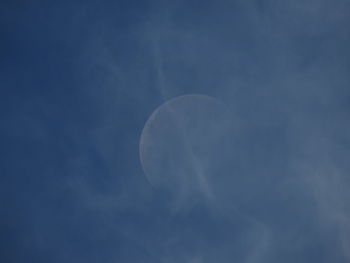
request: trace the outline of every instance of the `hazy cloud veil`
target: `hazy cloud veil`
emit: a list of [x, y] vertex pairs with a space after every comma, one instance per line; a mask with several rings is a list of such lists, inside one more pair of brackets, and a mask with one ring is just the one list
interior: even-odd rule
[[166, 263], [283, 262], [350, 262], [350, 256], [350, 85], [349, 63], [350, 29], [350, 2], [346, 0], [165, 1], [87, 1], [84, 5], [68, 1], [55, 2], [33, 1], [5, 1], [0, 8], [0, 27], [4, 33], [0, 84], [3, 90], [1, 132], [3, 141], [1, 168], [1, 262], [162, 262]]

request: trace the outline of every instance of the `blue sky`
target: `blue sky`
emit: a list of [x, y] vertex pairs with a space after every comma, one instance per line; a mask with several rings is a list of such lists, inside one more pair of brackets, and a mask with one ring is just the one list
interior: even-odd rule
[[[350, 62], [349, 1], [345, 0], [187, 1], [31, 1], [2, 1], [0, 5], [0, 84], [1, 90], [0, 205], [0, 262], [26, 262], [173, 263], [278, 262], [350, 262], [350, 177], [350, 121]], [[147, 143], [153, 147], [144, 154], [151, 168], [143, 168], [140, 158], [140, 139], [146, 123], [156, 109], [164, 110], [152, 121]], [[225, 110], [213, 110], [204, 97], [218, 102]]]

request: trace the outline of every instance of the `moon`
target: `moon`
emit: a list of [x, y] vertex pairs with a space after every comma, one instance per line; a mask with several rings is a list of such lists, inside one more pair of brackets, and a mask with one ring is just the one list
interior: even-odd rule
[[192, 94], [181, 96], [171, 99], [160, 106], [153, 112], [146, 122], [142, 131], [140, 139], [139, 148], [140, 159], [143, 170], [149, 182], [153, 187], [161, 189], [165, 191], [173, 197], [180, 198], [184, 201], [201, 198], [213, 198], [213, 193], [211, 185], [213, 179], [213, 172], [220, 163], [220, 158], [224, 144], [224, 140], [228, 125], [229, 120], [224, 103], [217, 99], [209, 96], [203, 95]]

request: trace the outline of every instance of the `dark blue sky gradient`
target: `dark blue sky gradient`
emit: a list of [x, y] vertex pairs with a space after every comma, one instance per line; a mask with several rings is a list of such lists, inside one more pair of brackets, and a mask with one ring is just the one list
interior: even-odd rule
[[[54, 262], [186, 263], [265, 262], [345, 263], [350, 261], [350, 121], [350, 15], [350, 2], [346, 0], [242, 1], [84, 1], [14, 1], [0, 2], [0, 88], [0, 137], [0, 263]], [[211, 96], [223, 102], [229, 111], [234, 128], [227, 140], [227, 146], [215, 155], [214, 163], [225, 163], [219, 168], [221, 176], [211, 186], [217, 193], [216, 205], [200, 202], [188, 203], [186, 209], [173, 207], [175, 197], [164, 189], [151, 186], [141, 167], [139, 156], [139, 139], [145, 123], [154, 110], [168, 100], [184, 94], [201, 94]]]

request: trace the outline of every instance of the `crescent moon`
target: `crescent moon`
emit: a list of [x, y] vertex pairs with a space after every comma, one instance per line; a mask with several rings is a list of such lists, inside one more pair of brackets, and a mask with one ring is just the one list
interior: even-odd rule
[[227, 123], [224, 104], [219, 100], [210, 96], [195, 94], [181, 96], [171, 99], [160, 106], [150, 115], [143, 128], [140, 139], [139, 148], [140, 161], [144, 172], [150, 184], [157, 188], [161, 188], [177, 197], [181, 196], [187, 199], [192, 196], [204, 196], [209, 197], [212, 195], [211, 182], [212, 176], [210, 172], [217, 162], [218, 156], [220, 156], [220, 142]]

